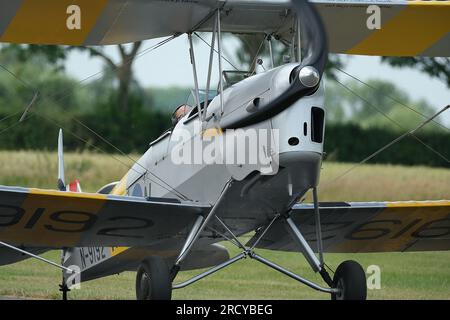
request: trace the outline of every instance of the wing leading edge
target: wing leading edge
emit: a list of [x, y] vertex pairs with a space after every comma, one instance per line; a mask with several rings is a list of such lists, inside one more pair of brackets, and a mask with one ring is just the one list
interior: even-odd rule
[[[423, 201], [419, 202], [387, 202], [349, 203], [320, 203], [323, 243], [325, 252], [351, 253], [364, 252], [394, 252], [417, 251], [435, 251], [450, 250], [450, 201]], [[285, 251], [298, 251], [298, 249], [286, 231], [283, 220], [279, 220], [267, 233], [257, 248]], [[313, 206], [308, 204], [300, 204], [293, 207], [292, 217], [313, 249], [317, 248], [315, 232], [315, 220]], [[258, 233], [250, 242], [257, 238]]]

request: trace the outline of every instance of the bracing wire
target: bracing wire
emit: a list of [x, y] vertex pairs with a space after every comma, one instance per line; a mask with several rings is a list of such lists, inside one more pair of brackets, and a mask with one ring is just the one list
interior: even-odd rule
[[[9, 130], [19, 125], [21, 123], [18, 121], [15, 122], [5, 128], [0, 130], [0, 135]], [[16, 115], [14, 114], [10, 116]], [[31, 118], [31, 115], [30, 116]]]
[[[389, 143], [380, 148], [370, 155], [344, 172], [338, 176], [329, 181], [327, 181], [324, 185], [325, 188], [329, 185], [335, 182], [345, 176], [358, 167], [363, 164], [370, 160], [379, 154], [386, 150], [393, 145], [404, 139], [404, 138], [408, 136], [413, 136], [414, 138], [414, 132], [418, 130], [428, 123], [431, 122], [431, 119], [423, 123], [421, 126], [407, 132], [406, 132]], [[439, 113], [444, 111], [450, 107], [449, 105]], [[445, 160], [449, 163], [450, 163], [450, 161], [444, 157]], [[426, 144], [423, 145], [427, 146]]]
[[[236, 70], [239, 71], [239, 69], [226, 57], [222, 53], [221, 57]], [[194, 32], [195, 35], [210, 48], [211, 48], [211, 44], [210, 44], [202, 37], [196, 32]], [[216, 50], [218, 49], [213, 48], [213, 49], [216, 54], [220, 53]]]
[[[346, 85], [337, 80], [334, 81], [336, 81], [342, 86], [350, 92], [366, 103], [369, 106], [374, 109], [382, 115], [391, 122], [401, 129], [405, 130], [405, 128], [399, 123], [395, 120], [391, 118], [388, 114], [384, 112], [369, 101], [357, 93]], [[436, 150], [427, 144], [422, 140], [415, 135], [416, 134], [411, 134], [411, 136], [421, 143], [430, 150], [445, 161], [449, 163], [450, 163], [450, 161], [444, 156]]]
[[[57, 127], [61, 128], [68, 133], [77, 139], [83, 142], [88, 146], [92, 147], [96, 150], [109, 156], [115, 160], [129, 169], [139, 174], [143, 173], [138, 171], [117, 157], [107, 152], [102, 148], [93, 144], [93, 143], [88, 141], [72, 131], [66, 128], [60, 123], [54, 119], [47, 116], [40, 114], [34, 113], [29, 116], [36, 115], [41, 118], [53, 124]], [[177, 194], [181, 198], [185, 200], [191, 200], [179, 192], [174, 188], [171, 187], [166, 183], [169, 187], [162, 185], [153, 179], [149, 178], [149, 180], [170, 193]], [[13, 125], [19, 124], [19, 122], [15, 122]], [[151, 175], [152, 173], [146, 169]]]
[[[149, 53], [166, 44], [177, 37], [179, 35], [174, 35], [163, 40], [138, 52], [134, 58], [129, 58], [124, 61], [124, 65], [128, 65], [141, 57]], [[75, 84], [82, 87], [83, 87], [89, 84], [87, 81], [103, 74], [111, 69], [115, 71], [120, 67], [116, 65], [116, 67], [108, 69], [104, 69], [97, 72], [82, 79]], [[53, 98], [58, 95], [63, 94], [68, 91], [69, 93], [53, 101], [58, 102], [72, 95], [71, 89], [67, 89], [66, 91], [56, 93], [52, 95], [48, 95], [42, 98]]]
[[[155, 174], [151, 171], [150, 171], [136, 160], [134, 159], [129, 155], [125, 153], [96, 132], [79, 120], [74, 117], [71, 119], [73, 120], [86, 129], [91, 132], [96, 136], [106, 143], [112, 147], [122, 155], [126, 157], [132, 161], [137, 165], [143, 169], [152, 176], [168, 186], [171, 190], [167, 190], [169, 189], [163, 187], [166, 190], [170, 192], [176, 193], [177, 195], [186, 200], [190, 200], [189, 198], [171, 186], [161, 178]], [[161, 187], [161, 185], [152, 180], [153, 182], [157, 184]], [[129, 168], [132, 169], [132, 167]]]
[[[153, 51], [169, 42], [179, 36], [178, 35], [174, 35], [163, 40], [153, 45], [142, 50], [137, 53], [134, 59], [137, 59], [150, 52]], [[61, 92], [55, 93], [51, 95], [49, 94], [40, 96], [41, 100], [48, 100], [60, 95], [62, 94], [64, 95], [52, 101], [59, 102], [73, 94], [70, 88], [66, 90]], [[38, 92], [34, 87], [22, 79], [16, 74], [4, 66], [0, 64], [0, 67], [17, 80], [24, 86], [29, 89], [35, 92]], [[75, 85], [76, 86], [83, 87], [87, 85], [87, 81], [103, 74], [108, 70], [104, 69], [79, 80]], [[28, 107], [25, 107], [24, 110], [20, 110], [1, 119], [0, 118], [0, 122], [1, 122], [24, 111]], [[134, 61], [131, 57], [124, 62], [125, 65], [129, 64]], [[113, 71], [118, 69], [118, 67], [114, 67]]]
[[[70, 118], [98, 137], [103, 141], [128, 158], [147, 172], [169, 187], [165, 187], [150, 178], [151, 181], [167, 191], [176, 194], [181, 198], [185, 200], [192, 200], [171, 186], [166, 182], [155, 174], [144, 167], [141, 164], [114, 145], [95, 131], [74, 117]], [[158, 48], [179, 36], [177, 34], [163, 40], [139, 52], [135, 57], [136, 59]], [[67, 129], [59, 126], [81, 141], [110, 156], [133, 171], [133, 167], [128, 165], [121, 160], [114, 156], [109, 154], [101, 148], [94, 145]], [[7, 72], [29, 89], [33, 89], [33, 87], [23, 80], [13, 72], [4, 66], [0, 65]], [[82, 83], [99, 75], [104, 73], [107, 70], [102, 70], [83, 79], [78, 82], [77, 85], [81, 85]], [[44, 119], [60, 126], [58, 122], [48, 116], [38, 115]], [[18, 114], [23, 111], [20, 110], [1, 119], [0, 122], [1, 122]], [[0, 131], [1, 134], [14, 127], [21, 122], [17, 122]], [[53, 97], [61, 93], [56, 94], [43, 96], [43, 100], [51, 99]], [[57, 102], [62, 100], [71, 95], [71, 93], [61, 97], [55, 101]], [[128, 64], [135, 60], [130, 58], [123, 63]], [[33, 114], [37, 114], [37, 112], [33, 112]]]
[[4, 66], [0, 64], [0, 68], [1, 68], [12, 76], [17, 80], [24, 86], [28, 88], [33, 88], [30, 84], [22, 79], [14, 73]]
[[[415, 132], [434, 120], [435, 117], [440, 114], [449, 109], [448, 105], [436, 115], [431, 118], [427, 118], [427, 120], [418, 127], [412, 130], [409, 130], [400, 136], [389, 143], [378, 149], [376, 151], [359, 162], [341, 174], [324, 183], [322, 189], [327, 187], [344, 177], [357, 168], [373, 158], [393, 145], [398, 142], [409, 136], [415, 139], [446, 162], [450, 163], [449, 159], [433, 148], [426, 143], [415, 135]], [[344, 84], [339, 81], [335, 79], [336, 83], [337, 82], [347, 90], [363, 101], [382, 115], [401, 129], [405, 129], [402, 125], [390, 117], [384, 112], [374, 105], [369, 101]]]
[[8, 119], [17, 115], [23, 112], [23, 110], [18, 110], [20, 111], [17, 111], [8, 115], [7, 115], [1, 119], [0, 118], [0, 123], [2, 123], [2, 122], [7, 120]]
[[[79, 120], [73, 117], [73, 120], [119, 152], [151, 174], [156, 178], [166, 184], [169, 188], [164, 187], [155, 181], [151, 181], [168, 191], [176, 193], [183, 198], [189, 199], [152, 172], [150, 172], [134, 159], [122, 151], [102, 136]], [[405, 129], [398, 122], [388, 116], [388, 115], [352, 90], [344, 84], [335, 80], [342, 86], [358, 97], [400, 128]], [[167, 43], [179, 35], [175, 35], [165, 39], [160, 42], [145, 49], [136, 54], [135, 59], [136, 59], [154, 50]], [[333, 182], [347, 174], [356, 167], [368, 161], [386, 149], [394, 143], [399, 141], [396, 138], [393, 142], [382, 148], [363, 160], [355, 166], [336, 179], [333, 179]], [[448, 163], [450, 162], [447, 158], [412, 133], [400, 136], [402, 138], [406, 136], [411, 136]], [[419, 115], [426, 118], [425, 115], [395, 98], [389, 96], [387, 97]], [[0, 67], [10, 74], [28, 88], [33, 89], [30, 85], [1, 64]], [[376, 90], [376, 88], [341, 69], [337, 67], [337, 70], [356, 80], [374, 90]], [[91, 145], [98, 150], [107, 154], [103, 149], [96, 146], [70, 131], [66, 129], [65, 130], [81, 141]], [[88, 80], [104, 73], [107, 70], [102, 70], [79, 81], [76, 85], [81, 85]], [[264, 42], [263, 39], [253, 60], [252, 64], [254, 64]], [[0, 119], [1, 122], [21, 112], [19, 111]], [[0, 135], [18, 124], [16, 123], [0, 131]], [[121, 160], [114, 156], [110, 155], [117, 161], [132, 169], [134, 168], [126, 164]], [[208, 46], [211, 47], [201, 36], [196, 33], [194, 34]], [[49, 99], [61, 93], [44, 96], [44, 100]], [[66, 98], [72, 94], [70, 93], [54, 101], [58, 102]], [[39, 115], [48, 121], [59, 124], [53, 119]], [[223, 57], [232, 67], [238, 70], [226, 57]], [[445, 129], [450, 130], [438, 122], [431, 121]], [[134, 61], [131, 57], [124, 64], [128, 64]]]
[[[256, 69], [256, 62], [259, 54], [263, 46], [266, 39], [265, 37], [260, 44], [256, 53], [252, 60], [251, 66], [255, 65], [255, 71]], [[236, 70], [239, 71], [239, 69], [228, 59], [222, 54], [221, 57], [228, 63]], [[194, 33], [195, 35], [210, 48], [211, 48], [211, 45], [204, 39], [198, 34], [195, 31]], [[218, 55], [218, 51], [214, 48], [213, 49]]]
[[[410, 106], [396, 98], [389, 95], [387, 95], [388, 98], [394, 102], [397, 103], [413, 112], [419, 115], [425, 119], [428, 118], [428, 117], [416, 109]], [[335, 67], [337, 70], [349, 77], [357, 81], [371, 89], [375, 91], [378, 91], [378, 89], [372, 85], [351, 74], [344, 70], [338, 67]], [[449, 130], [446, 126], [434, 120], [432, 122], [437, 125], [444, 129]]]

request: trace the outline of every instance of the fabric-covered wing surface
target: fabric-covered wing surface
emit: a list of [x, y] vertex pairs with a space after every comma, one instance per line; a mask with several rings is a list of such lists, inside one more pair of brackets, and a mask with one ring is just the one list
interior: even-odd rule
[[[102, 45], [124, 43], [172, 35], [197, 30], [212, 31], [213, 19], [209, 19], [217, 8], [223, 8], [222, 17], [222, 30], [241, 33], [271, 33], [290, 41], [294, 24], [290, 1], [284, 0], [230, 0], [226, 1], [214, 0], [178, 1], [156, 0], [76, 0], [79, 11], [69, 7], [73, 5], [73, 0], [0, 0], [0, 42], [47, 44], [88, 45]], [[317, 8], [324, 22], [330, 43], [329, 48], [330, 52], [351, 54], [397, 56], [450, 56], [450, 1], [417, 1], [389, 0], [379, 1], [357, 0], [321, 0], [312, 2]], [[370, 5], [377, 5], [380, 9], [380, 29], [368, 27], [368, 21], [374, 13], [366, 11]]]
[[185, 230], [190, 226], [198, 215], [210, 211], [210, 206], [198, 204], [148, 201], [143, 198], [116, 196], [84, 193], [76, 193], [0, 186], [0, 241], [18, 246], [51, 248], [93, 246], [139, 246], [152, 245], [170, 238], [184, 235]]
[[[324, 250], [328, 252], [353, 253], [362, 252], [430, 251], [450, 250], [450, 201], [425, 201], [421, 202], [325, 203], [320, 204]], [[267, 249], [286, 251], [298, 251], [296, 244], [286, 230], [282, 220], [278, 220], [265, 236], [257, 247]], [[314, 250], [317, 248], [315, 229], [315, 219], [313, 206], [308, 204], [300, 204], [293, 207], [292, 218]], [[258, 234], [249, 241], [249, 244], [257, 238]]]

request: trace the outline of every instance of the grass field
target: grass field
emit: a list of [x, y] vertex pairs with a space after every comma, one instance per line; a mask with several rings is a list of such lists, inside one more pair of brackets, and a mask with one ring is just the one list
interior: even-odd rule
[[[343, 178], [331, 183], [332, 179], [353, 166], [349, 164], [323, 163], [320, 193], [321, 201], [419, 200], [450, 199], [450, 170], [421, 167], [413, 167], [366, 165], [357, 168]], [[369, 290], [369, 299], [450, 299], [450, 252], [427, 252], [423, 253], [355, 254], [351, 255], [337, 254], [327, 254], [326, 259], [329, 266], [336, 267], [342, 260], [353, 259], [358, 261], [366, 268], [370, 265], [378, 265], [381, 269], [381, 290]], [[242, 261], [214, 275], [187, 288], [174, 292], [174, 299], [328, 299], [327, 295], [313, 291], [266, 267], [253, 261]], [[14, 265], [0, 267], [0, 295], [51, 299], [59, 298], [58, 285], [60, 278], [60, 272], [54, 268], [35, 260], [27, 260]], [[56, 183], [57, 166], [55, 153], [39, 152], [0, 152], [0, 184], [54, 188]], [[94, 154], [66, 154], [66, 179], [80, 179], [84, 191], [95, 191], [101, 186], [109, 182], [118, 180], [128, 168], [110, 156]], [[70, 293], [70, 298], [85, 299], [134, 299], [134, 273], [127, 272], [122, 274], [84, 283], [81, 290], [75, 290]], [[321, 281], [310, 269], [299, 254], [266, 251], [261, 250], [262, 255], [312, 280]], [[59, 252], [53, 250], [43, 256], [59, 262]], [[177, 280], [182, 280], [197, 273], [197, 271], [181, 273]], [[131, 162], [126, 157], [114, 156], [122, 162]], [[228, 246], [232, 254], [237, 253], [235, 248]]]

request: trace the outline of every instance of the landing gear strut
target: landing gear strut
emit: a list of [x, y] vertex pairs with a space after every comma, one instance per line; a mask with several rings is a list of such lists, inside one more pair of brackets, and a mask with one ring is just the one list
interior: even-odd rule
[[[162, 258], [153, 257], [143, 262], [139, 268], [136, 280], [136, 294], [138, 299], [171, 299], [171, 290], [183, 288], [220, 270], [240, 260], [248, 258], [255, 260], [280, 272], [299, 282], [319, 291], [331, 294], [332, 300], [365, 300], [367, 291], [365, 274], [362, 267], [356, 261], [344, 261], [337, 269], [332, 280], [326, 269], [323, 257], [323, 250], [319, 206], [316, 188], [313, 188], [314, 206], [316, 218], [316, 232], [318, 257], [314, 252], [291, 217], [289, 212], [284, 215], [276, 214], [270, 222], [263, 228], [254, 242], [248, 246], [244, 245], [227, 225], [215, 214], [228, 188], [232, 184], [232, 180], [230, 180], [213, 208], [205, 217], [198, 216], [174, 265], [170, 271]], [[171, 285], [180, 269], [181, 263], [186, 257], [201, 233], [212, 219], [216, 219], [222, 226], [231, 238], [215, 230], [214, 231], [240, 248], [242, 252], [236, 256], [184, 282]], [[257, 254], [254, 250], [267, 232], [278, 219], [283, 219], [287, 230], [291, 233], [293, 239], [299, 246], [300, 251], [315, 272], [319, 273], [327, 286], [323, 287], [300, 276], [272, 262]]]

